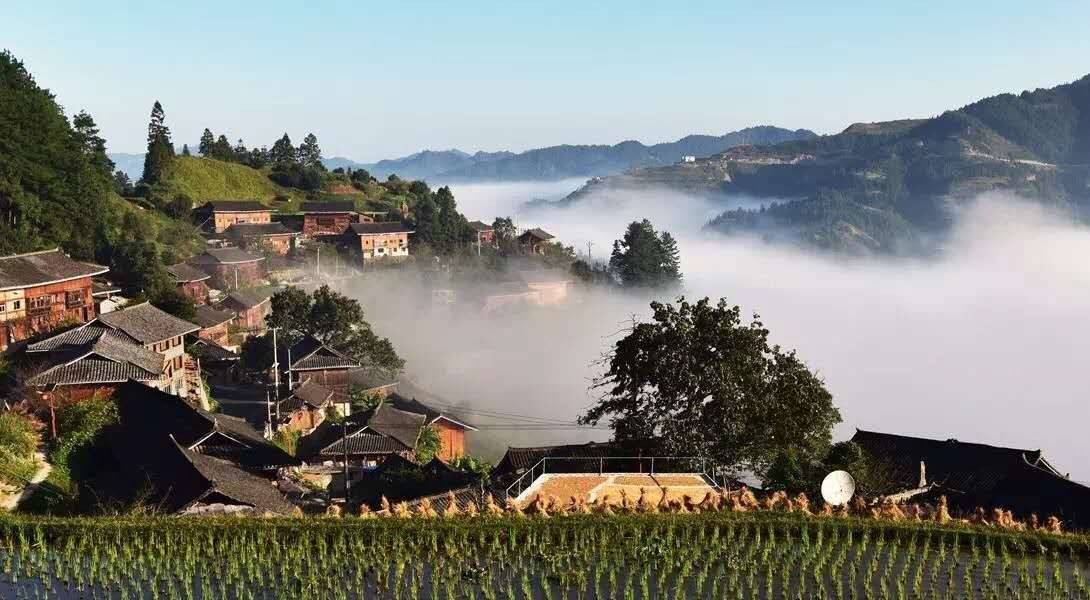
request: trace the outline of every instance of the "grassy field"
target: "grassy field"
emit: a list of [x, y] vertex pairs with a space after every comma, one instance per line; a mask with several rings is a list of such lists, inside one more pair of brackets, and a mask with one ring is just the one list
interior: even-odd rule
[[1080, 536], [849, 518], [817, 518], [784, 513], [723, 513], [624, 515], [585, 515], [547, 518], [516, 517], [247, 519], [243, 518], [0, 518], [0, 560], [5, 578], [0, 593], [7, 597], [312, 598], [839, 598], [1090, 598], [1087, 585], [1090, 539]]
[[180, 193], [188, 195], [196, 206], [210, 200], [224, 199], [239, 200], [254, 200], [280, 209], [285, 204], [273, 202], [276, 197], [289, 198], [294, 205], [306, 195], [300, 190], [279, 186], [269, 179], [266, 172], [240, 164], [199, 157], [178, 157], [169, 163], [164, 172], [163, 181], [160, 185], [168, 196]]

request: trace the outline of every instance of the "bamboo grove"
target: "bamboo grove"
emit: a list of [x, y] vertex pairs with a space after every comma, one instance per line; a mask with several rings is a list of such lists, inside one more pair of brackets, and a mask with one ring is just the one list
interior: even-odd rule
[[154, 517], [104, 518], [38, 518], [7, 516], [0, 518], [0, 560], [5, 578], [0, 590], [4, 598], [160, 598], [164, 599], [349, 598], [533, 599], [590, 598], [884, 598], [1089, 598], [1090, 537], [952, 523], [897, 522], [849, 517], [820, 517], [780, 512], [692, 514], [577, 514], [547, 517], [525, 515], [385, 518], [281, 518], [277, 519]]

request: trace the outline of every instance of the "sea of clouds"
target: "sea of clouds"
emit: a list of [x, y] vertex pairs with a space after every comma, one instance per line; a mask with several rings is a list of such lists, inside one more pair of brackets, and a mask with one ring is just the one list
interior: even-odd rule
[[[726, 204], [662, 189], [624, 190], [596, 194], [571, 205], [523, 205], [530, 199], [559, 199], [583, 182], [567, 181], [552, 183], [452, 185], [460, 208], [470, 218], [490, 222], [496, 216], [516, 216], [520, 227], [540, 226], [581, 252], [605, 259], [612, 242], [630, 221], [645, 218], [679, 238], [687, 297], [724, 298], [760, 315], [776, 343], [793, 349], [823, 377], [844, 417], [834, 436], [845, 440], [858, 428], [1044, 450], [1057, 467], [1090, 482], [1090, 447], [1082, 441], [1088, 410], [1086, 364], [1090, 351], [1090, 231], [1060, 215], [1008, 195], [985, 195], [963, 208], [941, 255], [931, 259], [844, 258], [802, 248], [701, 232], [702, 224], [726, 207], [756, 205], [752, 199], [738, 199]], [[407, 361], [407, 374], [451, 403], [484, 410], [572, 421], [595, 399], [587, 384], [602, 369], [598, 361], [631, 319], [646, 316], [648, 298], [596, 291], [579, 295], [571, 305], [496, 316], [427, 311], [429, 293], [418, 280], [390, 276], [392, 281], [357, 292], [377, 330], [390, 337]], [[505, 447], [609, 438], [608, 430], [482, 431], [475, 450], [494, 456]]]

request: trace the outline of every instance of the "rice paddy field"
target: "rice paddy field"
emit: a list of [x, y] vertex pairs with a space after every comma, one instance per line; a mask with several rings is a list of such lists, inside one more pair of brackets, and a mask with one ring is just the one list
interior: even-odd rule
[[151, 598], [174, 599], [295, 598], [482, 598], [558, 599], [575, 598], [677, 599], [684, 598], [900, 598], [1089, 598], [1090, 539], [1082, 536], [909, 522], [894, 523], [849, 517], [817, 517], [783, 513], [720, 513], [422, 518], [87, 518], [81, 519], [0, 517], [0, 595], [5, 598]]

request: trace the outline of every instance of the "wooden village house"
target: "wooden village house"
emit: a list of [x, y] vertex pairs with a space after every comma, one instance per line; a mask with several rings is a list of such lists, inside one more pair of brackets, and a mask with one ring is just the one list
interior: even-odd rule
[[290, 394], [277, 403], [276, 410], [277, 427], [279, 430], [306, 433], [312, 431], [325, 420], [326, 412], [333, 402], [333, 391], [311, 380], [308, 380], [290, 390]]
[[538, 228], [533, 228], [527, 230], [518, 237], [518, 241], [523, 253], [528, 254], [544, 254], [548, 245], [555, 239], [554, 236]]
[[307, 336], [289, 348], [288, 379], [293, 387], [306, 381], [313, 381], [333, 391], [338, 402], [342, 402], [350, 395], [350, 371], [362, 367], [357, 361], [323, 344], [314, 337]]
[[297, 247], [297, 242], [302, 233], [286, 228], [282, 223], [274, 222], [272, 223], [237, 223], [232, 225], [224, 232], [226, 237], [240, 247], [255, 252], [270, 251], [280, 256], [286, 256]]
[[203, 253], [189, 259], [188, 263], [210, 275], [209, 285], [219, 290], [236, 290], [256, 285], [264, 281], [266, 274], [264, 265], [265, 257], [248, 253], [240, 248], [232, 247], [224, 248], [209, 248]]
[[409, 256], [409, 235], [414, 231], [400, 222], [388, 222], [384, 223], [351, 223], [348, 237], [354, 241], [364, 263], [377, 259], [402, 259]]
[[198, 306], [208, 304], [210, 290], [208, 283], [212, 276], [207, 272], [187, 263], [178, 263], [167, 267], [166, 271], [173, 280], [178, 291], [190, 299]]
[[272, 286], [264, 286], [235, 291], [230, 293], [217, 305], [217, 309], [231, 311], [236, 314], [235, 325], [240, 333], [244, 335], [262, 335], [266, 329], [265, 319], [271, 312], [271, 297], [279, 288]]
[[40, 333], [48, 332], [64, 321], [83, 323], [95, 318], [96, 313], [93, 298], [93, 277], [109, 272], [107, 267], [74, 260], [58, 249], [0, 257], [0, 350], [6, 349], [13, 343]]
[[[77, 385], [78, 374], [87, 373], [86, 377], [99, 377], [99, 381], [81, 380], [78, 385], [104, 385], [117, 382], [103, 380], [96, 374], [106, 372], [117, 374], [119, 370], [137, 367], [148, 373], [130, 370], [135, 380], [150, 382], [154, 379], [146, 373], [156, 374], [162, 373], [161, 387], [174, 394], [183, 395], [187, 393], [184, 364], [184, 336], [199, 330], [198, 326], [164, 312], [148, 303], [143, 303], [101, 315], [92, 321], [29, 345], [26, 349], [27, 359], [36, 358], [53, 365], [48, 372], [64, 372], [70, 385]], [[136, 351], [132, 345], [156, 353], [159, 357], [161, 368], [156, 371], [146, 353]], [[102, 364], [102, 360], [111, 361], [111, 365]]]
[[271, 222], [272, 209], [254, 201], [211, 201], [193, 210], [199, 227], [218, 233], [223, 233], [232, 225], [240, 223], [266, 224]]
[[200, 328], [197, 333], [198, 337], [212, 341], [221, 346], [229, 345], [229, 327], [235, 320], [237, 316], [235, 312], [228, 310], [223, 310], [207, 306], [198, 306], [195, 310], [194, 321]]
[[485, 246], [493, 246], [496, 242], [495, 230], [492, 226], [478, 220], [476, 220], [469, 223], [469, 226], [474, 230], [476, 238], [475, 243]]
[[340, 236], [345, 234], [352, 223], [372, 220], [368, 217], [361, 217], [356, 210], [353, 200], [332, 200], [319, 202], [303, 202], [301, 208], [303, 215], [303, 235], [309, 238], [327, 236]]

